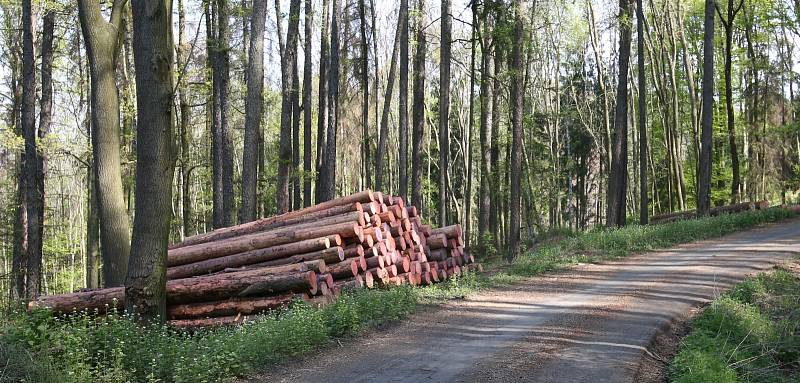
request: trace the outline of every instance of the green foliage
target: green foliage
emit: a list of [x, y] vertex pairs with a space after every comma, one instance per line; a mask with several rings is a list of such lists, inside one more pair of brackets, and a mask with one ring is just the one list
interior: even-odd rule
[[66, 318], [55, 318], [45, 310], [27, 314], [20, 309], [6, 316], [0, 323], [0, 360], [7, 360], [7, 366], [0, 376], [0, 382], [216, 382], [249, 373], [265, 364], [278, 362], [288, 357], [305, 353], [329, 343], [335, 338], [351, 335], [368, 327], [403, 318], [415, 310], [418, 304], [465, 295], [480, 286], [479, 277], [468, 274], [425, 289], [404, 286], [387, 289], [349, 291], [342, 294], [336, 303], [323, 307], [313, 307], [301, 301], [295, 302], [288, 308], [263, 315], [241, 326], [187, 332], [159, 324], [141, 324], [128, 315], [114, 314], [100, 317], [86, 313], [76, 314]]
[[800, 288], [800, 279], [786, 271], [779, 270], [771, 273], [762, 273], [741, 283], [724, 296], [714, 302], [692, 322], [692, 332], [683, 340], [678, 354], [670, 367], [672, 382], [792, 382], [800, 379], [800, 303], [797, 293]]

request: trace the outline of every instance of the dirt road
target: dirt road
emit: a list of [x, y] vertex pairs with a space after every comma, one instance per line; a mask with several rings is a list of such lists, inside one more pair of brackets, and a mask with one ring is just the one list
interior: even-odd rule
[[662, 381], [665, 361], [674, 347], [676, 337], [671, 335], [701, 304], [714, 298], [731, 285], [746, 276], [769, 268], [800, 253], [800, 219], [732, 235], [716, 240], [699, 242], [597, 265], [581, 265], [551, 276], [529, 279], [510, 289], [494, 290], [428, 309], [403, 322], [345, 343], [341, 346], [279, 366], [253, 380], [267, 382], [305, 382], [324, 383], [367, 382], [633, 382]]

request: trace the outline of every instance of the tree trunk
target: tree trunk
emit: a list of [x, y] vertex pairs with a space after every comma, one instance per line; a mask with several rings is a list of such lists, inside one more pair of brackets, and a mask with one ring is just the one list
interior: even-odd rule
[[24, 140], [24, 149], [25, 206], [27, 217], [27, 245], [25, 281], [26, 291], [26, 298], [34, 298], [39, 295], [41, 287], [41, 279], [43, 218], [44, 196], [40, 194], [41, 172], [41, 158], [36, 147], [37, 131], [36, 125], [35, 106], [37, 93], [35, 67], [36, 55], [34, 51], [37, 24], [33, 7], [31, 0], [22, 0], [22, 14], [23, 40], [22, 51], [22, 88], [23, 94], [21, 110], [21, 123]]
[[87, 217], [86, 228], [87, 232], [86, 237], [86, 288], [96, 288], [100, 287], [99, 269], [100, 252], [99, 223], [100, 225], [99, 217], [95, 174], [93, 162], [90, 158], [87, 170]]
[[338, 23], [340, 8], [339, 0], [333, 0], [333, 10], [331, 14], [331, 41], [330, 64], [328, 75], [328, 105], [330, 109], [328, 120], [324, 167], [321, 177], [322, 181], [320, 187], [320, 202], [328, 201], [334, 198], [336, 193], [335, 187], [336, 173], [336, 153], [337, 149], [336, 144], [339, 113], [338, 115], [339, 71], [339, 64], [340, 44], [339, 27]]
[[[292, 99], [292, 168], [291, 172], [292, 196], [292, 210], [298, 210], [301, 206], [301, 200], [300, 169], [300, 120], [301, 116], [300, 101], [299, 69], [297, 64], [297, 47], [293, 64], [294, 70], [292, 81], [291, 97]], [[299, 25], [297, 38], [299, 39]], [[299, 19], [299, 10], [297, 16]]]
[[608, 187], [607, 220], [605, 224], [609, 227], [620, 227], [626, 225], [627, 167], [627, 160], [628, 150], [627, 146], [628, 78], [631, 38], [631, 23], [630, 0], [619, 0], [619, 14], [618, 18], [620, 31], [619, 45], [617, 99], [615, 111], [614, 126], [614, 135], [611, 166]]
[[184, 36], [186, 24], [185, 15], [185, 9], [183, 0], [178, 0], [178, 45], [176, 49], [176, 61], [178, 66], [179, 80], [178, 86], [179, 98], [179, 127], [178, 129], [180, 137], [180, 179], [181, 187], [180, 191], [181, 203], [181, 239], [189, 235], [192, 227], [192, 199], [190, 194], [191, 188], [191, 172], [193, 168], [189, 165], [190, 159], [191, 135], [190, 131], [191, 127], [191, 107], [188, 101], [188, 88], [185, 80], [188, 63], [188, 58], [184, 50], [185, 36]]
[[328, 54], [330, 37], [328, 36], [329, 14], [329, 0], [323, 0], [322, 25], [320, 29], [320, 53], [319, 76], [318, 111], [316, 165], [317, 173], [315, 195], [315, 203], [323, 202], [321, 198], [324, 194], [323, 179], [325, 160], [325, 154], [328, 118], [327, 91], [328, 79], [328, 63], [329, 59]]
[[740, 1], [737, 7], [734, 3], [734, 0], [727, 0], [727, 18], [723, 17], [718, 5], [715, 3], [716, 10], [719, 14], [725, 35], [725, 47], [724, 68], [726, 107], [728, 139], [731, 159], [732, 176], [731, 191], [731, 204], [739, 202], [740, 183], [740, 167], [735, 132], [735, 119], [732, 83], [732, 52], [734, 20], [737, 14], [741, 9], [743, 5], [743, 0]]
[[491, 128], [492, 124], [492, 84], [494, 73], [493, 67], [491, 34], [493, 27], [493, 17], [485, 6], [483, 11], [484, 27], [482, 37], [480, 99], [480, 139], [481, 161], [479, 200], [478, 236], [480, 241], [484, 240], [490, 224], [492, 192], [491, 183], [492, 166], [490, 144], [492, 140]]
[[368, 116], [369, 112], [369, 78], [368, 74], [369, 68], [368, 44], [366, 30], [366, 13], [365, 0], [358, 0], [358, 8], [360, 39], [359, 43], [360, 49], [360, 57], [359, 57], [362, 92], [361, 114], [362, 136], [362, 150], [361, 154], [362, 168], [362, 188], [366, 188], [372, 185], [370, 178], [369, 166], [371, 162], [370, 159], [370, 137], [369, 120]]
[[399, 102], [398, 125], [398, 148], [399, 152], [398, 157], [398, 176], [399, 180], [398, 191], [398, 195], [408, 201], [408, 83], [409, 61], [409, 17], [408, 0], [400, 0], [400, 45], [399, 58], [400, 62], [399, 85]]
[[424, 209], [422, 197], [422, 174], [423, 170], [422, 155], [424, 141], [425, 121], [425, 80], [426, 74], [425, 61], [427, 53], [427, 44], [424, 30], [425, 20], [425, 7], [424, 0], [418, 0], [417, 10], [415, 10], [416, 18], [416, 47], [413, 58], [413, 85], [412, 136], [412, 162], [411, 191], [411, 202], [418, 208], [420, 212]]
[[510, 215], [507, 260], [511, 261], [519, 255], [520, 249], [521, 180], [522, 172], [522, 138], [523, 130], [522, 126], [523, 110], [523, 88], [524, 74], [522, 64], [522, 50], [523, 28], [521, 4], [521, 0], [515, 0], [513, 4], [514, 12], [514, 38], [512, 42], [512, 78], [510, 99], [512, 103], [512, 142], [510, 164], [510, 174], [511, 180], [510, 191], [511, 197], [509, 209]]
[[305, 18], [304, 22], [305, 28], [304, 66], [303, 85], [303, 124], [304, 128], [303, 135], [304, 140], [303, 149], [303, 207], [309, 207], [312, 203], [312, 159], [311, 148], [312, 144], [311, 140], [312, 136], [312, 115], [311, 111], [312, 95], [312, 69], [311, 50], [313, 14], [312, 4], [311, 0], [305, 0]]
[[700, 161], [698, 181], [697, 209], [699, 217], [708, 215], [710, 207], [712, 160], [712, 151], [714, 79], [714, 4], [714, 0], [705, 0], [704, 30], [703, 70], [702, 93], [702, 117]]
[[439, 195], [438, 208], [438, 224], [442, 226], [446, 225], [448, 221], [447, 196], [448, 192], [447, 188], [448, 184], [447, 180], [449, 163], [449, 121], [451, 69], [451, 42], [452, 38], [451, 27], [450, 0], [441, 0], [441, 32], [440, 65], [439, 108], [439, 176], [438, 191]]
[[397, 70], [396, 59], [398, 55], [399, 44], [402, 31], [402, 20], [404, 17], [401, 9], [394, 41], [390, 65], [384, 97], [384, 101], [382, 114], [380, 122], [380, 130], [375, 161], [375, 190], [383, 190], [383, 178], [386, 148], [388, 137], [388, 122], [391, 105], [395, 75]]
[[137, 126], [136, 207], [129, 268], [125, 283], [125, 307], [128, 311], [141, 313], [143, 318], [163, 320], [165, 316], [166, 294], [166, 265], [171, 213], [172, 185], [174, 169], [173, 70], [173, 45], [170, 0], [132, 0], [134, 38], [134, 60], [136, 72]]
[[212, 67], [212, 84], [214, 92], [213, 106], [214, 110], [213, 126], [214, 134], [212, 147], [215, 155], [213, 159], [215, 172], [214, 223], [215, 228], [232, 226], [235, 221], [235, 208], [233, 182], [233, 153], [232, 134], [228, 122], [229, 107], [228, 102], [230, 76], [229, 69], [230, 63], [229, 52], [230, 48], [229, 44], [230, 36], [228, 29], [228, 0], [213, 0], [214, 8], [216, 10]]
[[640, 204], [639, 208], [640, 218], [640, 224], [645, 226], [648, 222], [649, 210], [647, 170], [648, 161], [647, 144], [647, 126], [646, 121], [647, 103], [645, 59], [644, 36], [644, 16], [642, 0], [637, 0], [636, 7], [637, 29], [637, 54], [638, 86], [639, 90], [638, 99], [638, 106], [639, 112], [638, 119], [639, 141], [639, 170]]
[[116, 60], [118, 56], [119, 34], [125, 0], [114, 0], [109, 21], [104, 20], [99, 4], [89, 0], [79, 0], [78, 7], [82, 31], [89, 60], [91, 83], [92, 144], [100, 220], [100, 230], [101, 250], [103, 261], [103, 281], [105, 286], [119, 286], [123, 284], [126, 273], [130, 251], [130, 226], [123, 192], [120, 159], [120, 124], [119, 97], [115, 77]]
[[285, 46], [281, 61], [282, 75], [281, 79], [282, 85], [282, 100], [280, 124], [280, 132], [278, 174], [276, 197], [276, 203], [279, 214], [289, 211], [291, 203], [289, 192], [289, 184], [292, 161], [292, 98], [293, 80], [296, 70], [297, 44], [298, 36], [300, 0], [292, 0], [290, 4], [290, 13]]
[[250, 42], [247, 73], [247, 91], [242, 172], [242, 203], [240, 209], [239, 218], [240, 224], [255, 220], [257, 215], [258, 154], [259, 138], [262, 134], [261, 125], [263, 110], [263, 93], [264, 67], [263, 63], [264, 47], [263, 42], [264, 38], [267, 8], [266, 0], [253, 0], [253, 8], [250, 29]]

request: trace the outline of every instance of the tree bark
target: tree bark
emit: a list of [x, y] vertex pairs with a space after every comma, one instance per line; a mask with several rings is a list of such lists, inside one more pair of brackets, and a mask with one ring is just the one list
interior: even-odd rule
[[80, 22], [89, 61], [91, 84], [92, 144], [100, 221], [100, 238], [103, 263], [103, 281], [105, 286], [119, 286], [123, 284], [126, 273], [130, 251], [130, 226], [123, 192], [120, 159], [120, 124], [119, 96], [115, 78], [115, 70], [120, 38], [118, 32], [121, 28], [122, 14], [126, 0], [117, 0], [113, 2], [109, 22], [104, 19], [99, 4], [90, 0], [79, 0], [78, 7]]
[[297, 41], [298, 33], [300, 0], [292, 0], [290, 4], [290, 13], [285, 46], [281, 61], [282, 79], [282, 100], [280, 124], [280, 129], [278, 175], [276, 197], [276, 203], [279, 214], [289, 211], [291, 203], [289, 192], [290, 171], [292, 166], [292, 99], [293, 79], [296, 69]]
[[359, 43], [360, 49], [360, 54], [359, 61], [360, 67], [362, 99], [361, 105], [362, 145], [361, 157], [362, 165], [362, 189], [372, 185], [370, 177], [369, 167], [370, 163], [370, 147], [369, 110], [369, 65], [368, 44], [366, 30], [366, 11], [365, 0], [358, 0], [358, 7], [360, 39]]
[[520, 251], [521, 178], [522, 174], [522, 139], [523, 129], [522, 125], [523, 109], [523, 84], [524, 78], [522, 54], [523, 25], [521, 13], [521, 0], [514, 0], [513, 4], [514, 12], [514, 38], [512, 42], [512, 78], [510, 99], [512, 103], [512, 139], [510, 171], [511, 181], [510, 193], [511, 197], [509, 209], [510, 215], [507, 260], [511, 261], [519, 255]]
[[712, 141], [713, 125], [714, 67], [714, 0], [705, 0], [704, 29], [704, 39], [703, 62], [701, 136], [700, 160], [698, 182], [697, 209], [699, 217], [708, 215], [710, 207], [712, 160]]
[[407, 200], [408, 198], [408, 83], [409, 61], [409, 13], [408, 0], [400, 0], [400, 45], [399, 58], [400, 62], [399, 85], [399, 102], [398, 125], [398, 165], [399, 171], [398, 176], [399, 180], [398, 191], [398, 195]]
[[22, 89], [21, 124], [24, 141], [24, 165], [25, 207], [27, 219], [27, 242], [25, 280], [25, 298], [34, 298], [39, 295], [41, 288], [41, 278], [43, 219], [44, 197], [41, 193], [43, 184], [41, 177], [41, 158], [36, 145], [37, 133], [35, 107], [37, 93], [35, 67], [36, 55], [34, 50], [37, 24], [33, 7], [31, 0], [22, 0], [22, 26], [23, 30], [22, 45]]
[[446, 225], [448, 221], [447, 195], [449, 158], [449, 121], [451, 69], [451, 43], [452, 37], [450, 7], [450, 0], [441, 0], [441, 31], [439, 105], [439, 164], [438, 191], [439, 195], [438, 208], [438, 224], [442, 226]]
[[178, 45], [176, 49], [176, 60], [179, 72], [179, 81], [178, 85], [179, 99], [179, 127], [178, 129], [180, 137], [180, 177], [181, 187], [180, 191], [181, 203], [181, 239], [189, 235], [192, 228], [192, 199], [190, 194], [191, 190], [191, 173], [193, 168], [190, 164], [191, 130], [191, 107], [188, 101], [188, 92], [186, 80], [186, 68], [188, 65], [188, 59], [184, 51], [186, 19], [185, 18], [185, 9], [183, 0], [178, 0]]
[[172, 185], [174, 169], [173, 70], [173, 43], [170, 0], [132, 0], [134, 38], [134, 60], [136, 72], [137, 124], [136, 208], [131, 246], [131, 255], [125, 285], [125, 308], [130, 312], [138, 312], [145, 318], [164, 320], [165, 315], [166, 295], [166, 265], [171, 216]]
[[413, 84], [412, 137], [412, 154], [411, 201], [421, 213], [424, 209], [422, 194], [422, 174], [423, 170], [422, 155], [424, 141], [425, 121], [425, 82], [426, 72], [425, 63], [427, 52], [427, 43], [424, 31], [425, 13], [425, 5], [424, 0], [418, 0], [416, 12], [416, 48], [413, 57]]
[[619, 0], [619, 14], [618, 18], [620, 31], [618, 61], [618, 79], [614, 125], [614, 134], [611, 166], [608, 187], [608, 196], [606, 226], [611, 227], [621, 227], [626, 225], [627, 178], [628, 174], [627, 167], [628, 144], [627, 140], [628, 108], [628, 77], [631, 40], [631, 23], [630, 0]]
[[229, 107], [228, 102], [230, 75], [229, 71], [230, 61], [229, 55], [228, 6], [227, 0], [213, 0], [213, 10], [215, 10], [212, 55], [213, 120], [212, 121], [213, 141], [212, 147], [213, 153], [212, 157], [214, 178], [214, 199], [213, 214], [215, 228], [232, 226], [235, 221], [235, 207], [233, 185], [233, 152], [231, 132], [228, 122]]
[[340, 10], [340, 5], [339, 0], [333, 0], [333, 10], [331, 14], [331, 39], [330, 68], [328, 74], [328, 104], [330, 111], [328, 118], [326, 145], [324, 156], [324, 168], [321, 174], [320, 197], [320, 202], [329, 201], [335, 197], [336, 166], [337, 150], [336, 144], [339, 114], [338, 107], [339, 103], [338, 99], [339, 87], [339, 65], [340, 45], [339, 26], [338, 22]]
[[330, 37], [328, 36], [329, 14], [330, 5], [328, 0], [323, 0], [322, 24], [320, 30], [320, 50], [318, 106], [317, 137], [316, 164], [317, 173], [315, 195], [315, 203], [323, 202], [321, 198], [325, 193], [324, 190], [323, 178], [325, 163], [325, 153], [327, 133], [328, 116], [327, 93], [328, 78], [329, 44]]
[[[297, 61], [297, 47], [293, 64], [294, 70], [292, 81], [291, 97], [292, 99], [292, 167], [291, 171], [292, 199], [292, 210], [296, 210], [300, 209], [302, 201], [300, 179], [300, 120], [301, 116], [300, 101], [299, 69]], [[297, 38], [299, 40], [299, 25]], [[299, 18], [299, 9], [297, 18]]]
[[250, 42], [247, 73], [247, 91], [243, 156], [242, 169], [242, 201], [239, 216], [240, 224], [256, 220], [257, 206], [257, 199], [259, 138], [262, 134], [261, 125], [263, 110], [263, 93], [264, 71], [263, 59], [264, 53], [264, 38], [267, 9], [266, 0], [253, 0], [253, 6], [250, 29]]
[[640, 224], [644, 225], [648, 223], [649, 210], [647, 170], [648, 161], [647, 144], [647, 127], [646, 123], [647, 105], [647, 101], [645, 60], [644, 56], [645, 52], [644, 45], [644, 16], [642, 0], [637, 0], [636, 7], [637, 29], [637, 54], [638, 86], [639, 90], [638, 99], [638, 106], [639, 112], [638, 119], [639, 141], [639, 167], [640, 205], [639, 209], [640, 217]]
[[312, 115], [311, 111], [312, 97], [312, 52], [312, 34], [313, 12], [311, 0], [305, 0], [305, 15], [304, 24], [305, 28], [304, 55], [303, 96], [303, 123], [304, 129], [303, 136], [304, 140], [303, 147], [303, 207], [309, 207], [312, 203], [312, 156], [311, 151], [312, 144], [311, 140], [312, 136]]

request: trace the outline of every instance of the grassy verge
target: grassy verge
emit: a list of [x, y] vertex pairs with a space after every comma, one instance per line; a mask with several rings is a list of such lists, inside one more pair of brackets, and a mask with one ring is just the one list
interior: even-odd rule
[[692, 331], [681, 343], [680, 350], [670, 366], [670, 377], [673, 382], [712, 382], [723, 383], [746, 382], [800, 382], [800, 294], [800, 278], [784, 270], [778, 270], [770, 273], [764, 273], [743, 282], [708, 306], [692, 323]]
[[59, 382], [215, 382], [246, 374], [266, 364], [311, 351], [338, 338], [356, 333], [368, 327], [403, 318], [414, 311], [418, 305], [436, 302], [470, 294], [479, 289], [513, 282], [522, 277], [540, 274], [579, 262], [591, 262], [726, 234], [760, 224], [792, 217], [791, 213], [777, 208], [763, 211], [672, 223], [658, 226], [633, 226], [611, 231], [599, 230], [577, 235], [570, 234], [558, 242], [540, 246], [487, 277], [472, 274], [440, 284], [423, 288], [398, 287], [386, 290], [365, 290], [345, 293], [335, 304], [322, 308], [314, 308], [299, 302], [288, 309], [274, 312], [242, 326], [188, 333], [157, 325], [143, 326], [124, 316], [113, 315], [101, 318], [79, 315], [65, 319], [55, 319], [45, 312], [8, 314], [0, 319], [0, 381]]

